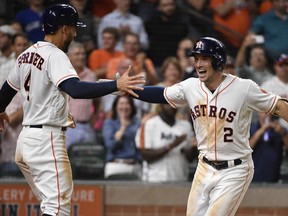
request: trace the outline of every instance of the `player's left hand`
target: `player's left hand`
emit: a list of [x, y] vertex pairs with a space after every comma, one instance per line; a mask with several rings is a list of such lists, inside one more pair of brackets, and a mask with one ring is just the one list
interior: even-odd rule
[[10, 121], [9, 120], [8, 114], [7, 116], [6, 112], [2, 112], [1, 114], [0, 112], [0, 132], [3, 132], [4, 130], [4, 123], [6, 120], [9, 124]]
[[138, 98], [138, 95], [132, 90], [143, 90], [143, 88], [136, 85], [141, 85], [145, 84], [144, 76], [140, 74], [139, 75], [129, 76], [130, 71], [131, 73], [132, 67], [131, 65], [130, 65], [123, 75], [117, 79], [117, 89], [121, 91], [129, 94], [133, 96], [134, 97]]

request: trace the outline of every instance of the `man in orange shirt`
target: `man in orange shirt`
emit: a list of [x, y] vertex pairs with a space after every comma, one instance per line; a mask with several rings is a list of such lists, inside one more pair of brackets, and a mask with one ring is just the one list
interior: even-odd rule
[[120, 51], [115, 50], [115, 48], [120, 36], [118, 31], [116, 28], [112, 27], [108, 27], [103, 30], [102, 35], [102, 48], [93, 50], [89, 56], [88, 60], [88, 64], [90, 68], [94, 71], [98, 79], [104, 79], [106, 78], [107, 66], [108, 61], [112, 58], [121, 56], [124, 54]]
[[210, 0], [210, 6], [214, 12], [213, 16], [213, 20], [217, 23], [215, 29], [226, 42], [227, 46], [231, 49], [235, 49], [239, 48], [244, 37], [247, 33], [249, 29], [252, 18], [252, 14], [256, 13], [257, 7], [253, 0]]
[[145, 53], [144, 52], [140, 52], [140, 42], [139, 37], [137, 34], [133, 33], [129, 33], [125, 36], [123, 44], [123, 53], [125, 54], [119, 57], [113, 58], [108, 62], [107, 69], [107, 76], [105, 76], [109, 79], [115, 79], [115, 75], [121, 61], [126, 58], [132, 60], [133, 64], [133, 70], [134, 74], [137, 74], [144, 73], [146, 77], [146, 84], [148, 84], [153, 85], [158, 83], [158, 75], [154, 65], [151, 59], [147, 58]]

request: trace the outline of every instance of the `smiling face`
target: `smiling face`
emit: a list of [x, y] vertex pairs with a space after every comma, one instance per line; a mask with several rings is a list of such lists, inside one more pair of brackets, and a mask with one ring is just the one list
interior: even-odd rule
[[124, 118], [130, 118], [131, 112], [132, 112], [132, 108], [130, 103], [127, 97], [120, 97], [117, 104], [116, 109], [118, 115], [120, 118], [120, 116]]
[[202, 83], [203, 81], [205, 85], [208, 89], [213, 90], [215, 90], [218, 86], [221, 83], [222, 79], [223, 72], [217, 71], [213, 69], [212, 64], [212, 58], [208, 56], [206, 56], [199, 54], [197, 54], [194, 56], [195, 60], [195, 68], [197, 72], [199, 78]]

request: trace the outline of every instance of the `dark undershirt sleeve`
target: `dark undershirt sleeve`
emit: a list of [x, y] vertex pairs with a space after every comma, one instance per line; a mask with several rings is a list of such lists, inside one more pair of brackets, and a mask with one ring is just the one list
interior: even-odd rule
[[16, 95], [17, 91], [10, 86], [7, 82], [7, 80], [3, 85], [0, 91], [0, 111], [1, 113], [5, 111], [6, 108], [9, 104], [15, 95]]
[[139, 98], [135, 98], [137, 99], [151, 103], [157, 103], [166, 104], [168, 103], [165, 98], [164, 95], [164, 87], [156, 86], [144, 86], [144, 90], [134, 90], [135, 93], [139, 95]]
[[65, 92], [73, 98], [78, 99], [90, 99], [99, 97], [104, 96], [108, 94], [110, 94], [116, 91], [118, 91], [116, 81], [100, 82], [87, 82], [81, 81], [77, 78], [70, 78], [66, 80], [59, 84], [59, 88], [63, 91]]

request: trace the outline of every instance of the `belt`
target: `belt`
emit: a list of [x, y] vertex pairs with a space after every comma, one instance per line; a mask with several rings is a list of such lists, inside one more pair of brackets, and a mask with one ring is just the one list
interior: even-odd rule
[[133, 159], [115, 159], [110, 162], [120, 163], [129, 164], [134, 164], [139, 163], [135, 160]]
[[[227, 161], [211, 161], [209, 160], [205, 157], [202, 158], [204, 162], [218, 170], [220, 170], [228, 168], [234, 166], [240, 165], [242, 162], [242, 160], [241, 159], [237, 159], [233, 160], [231, 165], [229, 167], [229, 162]], [[234, 165], [233, 163], [234, 161]]]
[[[43, 125], [31, 125], [28, 127], [33, 128], [43, 128]], [[64, 133], [67, 129], [67, 127], [61, 127], [61, 131], [64, 131]]]

